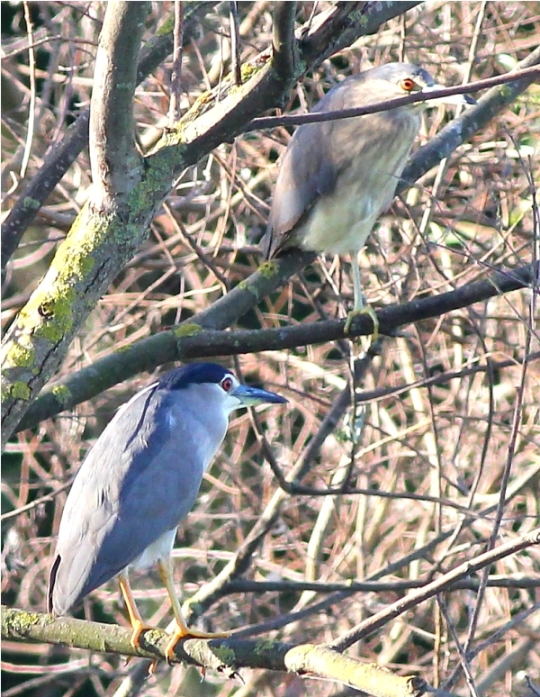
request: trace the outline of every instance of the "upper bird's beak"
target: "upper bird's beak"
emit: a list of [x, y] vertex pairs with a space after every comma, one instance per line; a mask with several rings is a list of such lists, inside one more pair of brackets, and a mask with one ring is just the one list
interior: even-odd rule
[[[428, 104], [442, 104], [465, 105], [473, 105], [477, 103], [474, 98], [467, 94], [456, 94], [438, 98], [429, 101]], [[446, 88], [444, 86], [437, 83], [433, 83], [435, 84], [422, 88], [422, 94], [428, 94], [433, 91], [444, 89]]]
[[250, 406], [265, 403], [286, 403], [289, 401], [281, 396], [272, 392], [257, 388], [244, 385], [238, 385], [230, 394], [235, 397], [240, 401], [241, 406]]

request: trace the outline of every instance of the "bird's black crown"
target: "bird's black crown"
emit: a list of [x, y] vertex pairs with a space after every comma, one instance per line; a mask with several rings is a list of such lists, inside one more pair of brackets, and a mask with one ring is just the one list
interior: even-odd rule
[[202, 362], [198, 362], [185, 365], [168, 372], [160, 377], [158, 383], [158, 387], [177, 390], [186, 388], [192, 384], [212, 383], [219, 384], [225, 376], [231, 372], [222, 366], [214, 363]]

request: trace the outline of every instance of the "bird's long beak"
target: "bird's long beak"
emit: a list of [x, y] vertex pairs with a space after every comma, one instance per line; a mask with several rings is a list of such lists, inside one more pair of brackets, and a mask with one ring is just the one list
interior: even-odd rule
[[289, 401], [281, 396], [272, 392], [257, 388], [244, 385], [238, 385], [230, 394], [238, 399], [242, 407], [243, 406], [251, 406], [263, 403], [286, 403]]
[[[440, 104], [463, 105], [473, 105], [477, 103], [473, 97], [467, 94], [456, 94], [431, 100], [427, 103], [433, 105]], [[421, 93], [427, 94], [436, 90], [445, 89], [444, 85], [434, 83], [434, 84], [423, 88]]]

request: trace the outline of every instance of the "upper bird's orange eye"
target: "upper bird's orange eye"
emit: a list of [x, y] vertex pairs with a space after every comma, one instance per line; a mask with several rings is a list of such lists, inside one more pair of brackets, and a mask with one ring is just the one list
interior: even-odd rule
[[401, 81], [400, 85], [403, 90], [407, 92], [409, 92], [413, 90], [416, 85], [416, 84], [412, 78], [406, 78]]
[[228, 392], [232, 389], [233, 385], [233, 381], [231, 377], [226, 376], [221, 382], [221, 386], [224, 390], [224, 391]]

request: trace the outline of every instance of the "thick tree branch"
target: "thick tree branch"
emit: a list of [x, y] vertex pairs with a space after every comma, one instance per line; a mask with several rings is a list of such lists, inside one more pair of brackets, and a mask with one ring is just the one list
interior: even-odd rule
[[[251, 641], [231, 639], [209, 641], [196, 639], [185, 640], [179, 646], [171, 663], [187, 663], [233, 676], [241, 668], [263, 669], [312, 675], [332, 680], [356, 688], [376, 697], [413, 697], [422, 694], [425, 683], [421, 678], [414, 676], [398, 676], [374, 664], [364, 664], [322, 646], [285, 644], [267, 639]], [[67, 618], [54, 618], [50, 615], [27, 612], [2, 606], [2, 638], [13, 641], [38, 642], [83, 649], [91, 651], [141, 657], [165, 662], [165, 652], [170, 635], [158, 629], [145, 632], [141, 639], [142, 648], [136, 651], [130, 644], [131, 630], [118, 626]]]
[[124, 200], [140, 181], [142, 174], [142, 158], [135, 148], [133, 104], [137, 73], [137, 60], [145, 19], [151, 8], [151, 2], [116, 2], [110, 4], [107, 12], [108, 20], [104, 24], [96, 55], [94, 88], [92, 96], [90, 124], [90, 157], [94, 190], [93, 197], [104, 208], [123, 207], [128, 202]]
[[294, 34], [297, 2], [278, 2], [275, 13], [273, 31], [273, 60], [276, 71], [282, 78], [283, 80], [288, 82], [290, 78], [297, 70], [296, 65], [298, 61], [298, 52]]
[[[333, 320], [268, 329], [222, 332], [265, 295], [279, 287], [294, 265], [302, 266], [310, 255], [295, 252], [264, 266], [204, 312], [177, 326], [137, 342], [118, 353], [113, 353], [72, 375], [47, 387], [30, 408], [16, 431], [34, 426], [38, 423], [95, 396], [104, 390], [143, 371], [150, 371], [160, 364], [177, 360], [185, 360], [283, 349], [336, 340], [344, 338], [344, 320]], [[495, 271], [486, 280], [472, 282], [452, 291], [379, 310], [380, 333], [390, 335], [402, 326], [441, 315], [532, 284], [537, 276], [539, 268], [525, 266], [513, 271]], [[369, 335], [372, 330], [370, 318], [359, 315], [354, 321], [349, 336]], [[205, 330], [206, 326], [218, 325], [216, 330]]]
[[[119, 151], [113, 155], [107, 142], [107, 157], [94, 157], [94, 185], [88, 201], [77, 218], [67, 238], [60, 246], [44, 278], [11, 327], [3, 343], [3, 432], [7, 437], [32, 398], [58, 366], [76, 332], [114, 276], [131, 256], [132, 249], [140, 243], [143, 233], [132, 224], [128, 224], [130, 206], [126, 197], [142, 177], [142, 162], [136, 162], [132, 130], [123, 138]], [[117, 116], [124, 130], [132, 125], [131, 107], [127, 116], [120, 118], [114, 104], [117, 97], [124, 112], [132, 101], [135, 89], [136, 62], [143, 30], [143, 19], [150, 8], [150, 3], [130, 3], [121, 1], [108, 4], [100, 47], [101, 57], [96, 66], [96, 89], [92, 104], [94, 137], [91, 150], [102, 151], [106, 120], [108, 130]], [[119, 166], [118, 155], [124, 160], [125, 167]], [[100, 109], [99, 101], [105, 101], [106, 109]], [[116, 183], [111, 187], [110, 174]], [[117, 54], [124, 49], [123, 59]], [[108, 61], [102, 57], [110, 53]]]

